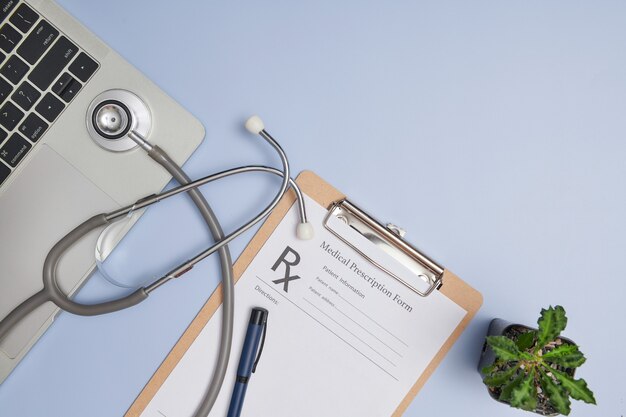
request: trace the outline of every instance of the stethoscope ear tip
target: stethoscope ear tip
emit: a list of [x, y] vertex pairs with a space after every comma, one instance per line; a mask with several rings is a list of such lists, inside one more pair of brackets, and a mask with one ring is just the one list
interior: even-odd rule
[[254, 134], [258, 134], [265, 129], [264, 123], [260, 117], [256, 115], [254, 115], [247, 119], [245, 123], [245, 127], [249, 132]]
[[313, 238], [314, 236], [314, 229], [311, 223], [307, 222], [302, 222], [304, 223], [300, 223], [297, 225], [296, 234], [297, 238], [301, 239], [302, 240], [309, 240]]

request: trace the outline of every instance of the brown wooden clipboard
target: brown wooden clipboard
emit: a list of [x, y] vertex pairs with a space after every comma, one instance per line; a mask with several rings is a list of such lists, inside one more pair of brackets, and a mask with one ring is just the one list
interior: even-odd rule
[[[482, 304], [482, 295], [447, 269], [443, 271], [443, 284], [439, 290], [450, 299], [465, 310], [466, 314], [459, 324], [439, 350], [430, 363], [398, 406], [391, 417], [397, 417], [401, 416], [435, 369], [439, 364], [474, 316]], [[126, 413], [124, 417], [138, 417], [145, 409], [151, 400], [211, 318], [222, 302], [222, 293], [220, 285], [214, 292], [149, 381]], [[250, 242], [234, 265], [235, 282], [237, 282], [274, 230], [280, 223], [295, 201], [295, 196], [294, 192], [289, 192], [280, 202]], [[298, 176], [296, 180], [302, 191], [324, 207], [330, 207], [333, 203], [346, 198], [343, 194], [312, 172], [304, 171]]]

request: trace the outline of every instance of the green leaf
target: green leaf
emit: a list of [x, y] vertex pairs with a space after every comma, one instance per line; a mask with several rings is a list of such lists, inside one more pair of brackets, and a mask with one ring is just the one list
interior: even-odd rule
[[554, 380], [542, 371], [541, 380], [541, 386], [550, 403], [560, 414], [569, 415], [570, 411], [570, 401], [568, 392], [560, 385], [556, 384]]
[[560, 305], [555, 307], [549, 307], [547, 310], [542, 308], [541, 315], [538, 321], [539, 330], [538, 328], [537, 352], [548, 343], [553, 340], [565, 329], [567, 322], [567, 318], [565, 314], [565, 310]]
[[542, 357], [545, 361], [559, 365], [568, 368], [575, 368], [583, 364], [586, 360], [583, 354], [581, 353], [576, 345], [567, 344], [559, 346], [543, 355]]
[[501, 393], [499, 397], [499, 400], [506, 402], [510, 401], [512, 391], [518, 386], [519, 386], [522, 381], [524, 377], [524, 373], [520, 373], [516, 378], [507, 385], [506, 385], [502, 388]]
[[484, 375], [488, 375], [492, 373], [496, 368], [496, 364], [494, 362], [494, 364], [487, 366], [481, 369], [481, 373]]
[[529, 411], [535, 410], [537, 403], [537, 387], [535, 383], [535, 371], [533, 368], [511, 392], [510, 398], [509, 402], [511, 406]]
[[487, 386], [494, 387], [498, 387], [508, 383], [515, 374], [518, 368], [519, 367], [512, 367], [506, 370], [494, 373], [485, 377], [483, 381]]
[[533, 345], [536, 333], [536, 332], [532, 331], [528, 331], [528, 332], [520, 334], [517, 338], [516, 343], [519, 349], [523, 351], [529, 349]]
[[551, 369], [551, 371], [555, 377], [569, 394], [572, 398], [586, 402], [592, 404], [596, 404], [593, 392], [588, 388], [585, 380], [583, 379], [574, 380], [573, 378], [566, 374], [562, 372]]
[[511, 361], [520, 360], [522, 355], [515, 342], [508, 338], [504, 336], [487, 336], [487, 342], [494, 352], [497, 357], [505, 361]]

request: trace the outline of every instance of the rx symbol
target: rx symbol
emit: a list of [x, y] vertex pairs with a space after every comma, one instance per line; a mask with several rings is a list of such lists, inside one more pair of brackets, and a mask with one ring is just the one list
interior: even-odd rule
[[[290, 267], [297, 265], [300, 261], [300, 255], [294, 250], [288, 246], [287, 246], [280, 256], [274, 264], [271, 269], [275, 272], [282, 262], [285, 266], [285, 273], [284, 278], [279, 279], [271, 281], [275, 284], [283, 284], [283, 291], [288, 292], [289, 282], [296, 280], [301, 278], [298, 275], [290, 276]], [[292, 254], [294, 259], [290, 261], [291, 260], [286, 259]]]

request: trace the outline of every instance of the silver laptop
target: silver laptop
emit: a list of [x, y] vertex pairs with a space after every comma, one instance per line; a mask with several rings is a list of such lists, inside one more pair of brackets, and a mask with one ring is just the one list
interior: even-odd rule
[[[102, 93], [113, 89], [130, 91], [149, 107], [152, 123], [148, 139], [163, 148], [179, 163], [183, 163], [200, 144], [205, 134], [202, 125], [143, 75], [52, 1], [46, 0], [19, 1], [15, 0], [0, 0], [0, 318], [4, 317], [21, 302], [42, 288], [41, 274], [44, 258], [54, 243], [83, 220], [95, 214], [127, 204], [144, 195], [159, 191], [171, 178], [139, 148], [123, 151], [111, 151], [92, 140], [88, 131], [87, 112]], [[0, 383], [4, 380], [60, 312], [49, 302], [25, 320], [0, 343]], [[94, 248], [97, 237], [96, 233], [71, 250], [60, 265], [61, 286], [69, 294], [76, 292], [94, 269]], [[94, 2], [94, 7], [104, 7]]]

